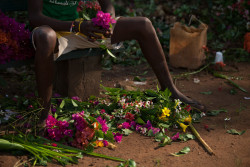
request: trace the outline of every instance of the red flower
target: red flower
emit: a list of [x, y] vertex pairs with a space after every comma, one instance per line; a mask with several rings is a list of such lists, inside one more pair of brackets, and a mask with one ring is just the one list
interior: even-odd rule
[[126, 113], [125, 119], [130, 120], [128, 121], [133, 121], [135, 119], [133, 114], [132, 114], [128, 112], [129, 113]]
[[191, 111], [191, 105], [187, 105], [184, 109], [188, 112]]
[[56, 147], [57, 147], [57, 144], [55, 143], [51, 143], [51, 146]]

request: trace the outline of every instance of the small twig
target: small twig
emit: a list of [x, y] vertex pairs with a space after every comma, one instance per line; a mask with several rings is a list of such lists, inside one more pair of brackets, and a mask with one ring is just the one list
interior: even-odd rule
[[201, 137], [197, 131], [192, 124], [193, 123], [189, 123], [189, 126], [192, 132], [195, 136], [201, 143], [206, 149], [209, 153], [210, 155], [214, 155], [214, 152], [213, 151], [209, 146]]

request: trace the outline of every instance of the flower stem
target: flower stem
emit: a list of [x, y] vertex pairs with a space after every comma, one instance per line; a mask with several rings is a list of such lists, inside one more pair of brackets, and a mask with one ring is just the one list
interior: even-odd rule
[[197, 131], [192, 124], [193, 123], [189, 123], [189, 126], [192, 132], [195, 136], [201, 143], [206, 149], [209, 153], [210, 155], [214, 155], [214, 153], [212, 149], [210, 147], [201, 137]]

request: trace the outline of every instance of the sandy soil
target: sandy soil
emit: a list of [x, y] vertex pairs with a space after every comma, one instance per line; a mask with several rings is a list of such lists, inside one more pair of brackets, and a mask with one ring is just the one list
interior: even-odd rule
[[[136, 161], [138, 167], [181, 167], [179, 166], [194, 167], [198, 166], [207, 167], [211, 167], [215, 166], [222, 167], [249, 167], [250, 165], [250, 107], [250, 101], [243, 98], [250, 97], [250, 93], [245, 93], [237, 89], [234, 89], [238, 92], [234, 95], [229, 92], [233, 87], [226, 83], [224, 79], [216, 78], [205, 71], [198, 74], [175, 80], [177, 87], [185, 94], [205, 104], [208, 110], [222, 109], [226, 109], [228, 113], [221, 113], [216, 116], [207, 116], [202, 119], [201, 122], [194, 125], [203, 138], [214, 151], [215, 155], [210, 156], [197, 140], [191, 140], [183, 143], [177, 142], [167, 146], [157, 149], [158, 143], [152, 138], [143, 136], [139, 134], [135, 133], [123, 138], [122, 142], [118, 144], [116, 150], [110, 150], [106, 148], [100, 148], [95, 150], [95, 152], [126, 159], [132, 159]], [[142, 65], [137, 67], [126, 67], [116, 66], [110, 71], [103, 71], [102, 85], [112, 87], [123, 87], [127, 89], [132, 89], [136, 88], [145, 89], [155, 89], [157, 81], [151, 69], [146, 65]], [[238, 80], [233, 81], [250, 92], [250, 63], [234, 63], [228, 64], [222, 73], [229, 76], [238, 77]], [[78, 166], [111, 167], [118, 166], [119, 162], [85, 156], [84, 158], [80, 160], [78, 165], [67, 165], [70, 166]], [[17, 157], [1, 153], [0, 156], [0, 167], [9, 167], [14, 166], [19, 159], [24, 157]], [[149, 72], [141, 77], [147, 78], [147, 84], [138, 86], [132, 81], [135, 75], [141, 74], [145, 71]], [[191, 151], [186, 155], [178, 157], [171, 156], [170, 153], [174, 153], [179, 151], [186, 146], [190, 147]], [[225, 133], [231, 129], [235, 129], [239, 131], [246, 130], [242, 136]], [[212, 91], [212, 95], [206, 95], [199, 93]], [[213, 129], [208, 131], [204, 128], [204, 124]], [[193, 78], [197, 78], [201, 81], [198, 83], [194, 83]], [[173, 70], [173, 76], [182, 70]], [[230, 121], [225, 121], [225, 118], [230, 118]], [[58, 166], [55, 163], [48, 166]]]

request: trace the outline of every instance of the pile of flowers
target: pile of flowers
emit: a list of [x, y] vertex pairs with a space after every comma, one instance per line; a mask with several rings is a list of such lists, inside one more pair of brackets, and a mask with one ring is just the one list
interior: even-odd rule
[[[147, 90], [143, 92], [139, 91], [128, 91], [115, 88], [111, 88], [103, 87], [107, 96], [105, 99], [93, 97], [87, 101], [82, 101], [78, 97], [66, 98], [62, 98], [56, 93], [52, 99], [52, 103], [51, 108], [52, 114], [47, 117], [46, 124], [46, 130], [45, 137], [50, 140], [71, 146], [83, 150], [93, 150], [94, 148], [101, 147], [115, 148], [116, 143], [120, 143], [123, 137], [135, 132], [147, 136], [154, 137], [161, 147], [174, 141], [184, 141], [195, 138], [190, 134], [185, 133], [187, 128], [193, 120], [199, 118], [200, 113], [192, 113], [191, 107], [182, 103], [179, 99], [170, 99], [171, 94], [169, 90], [159, 91]], [[35, 113], [41, 111], [40, 106], [37, 102], [36, 97], [27, 96], [28, 98], [17, 97], [6, 100], [6, 98], [0, 99], [1, 104], [0, 109], [2, 112], [12, 110], [15, 114], [10, 116], [10, 120], [16, 123], [28, 123], [27, 120], [31, 120], [28, 127], [35, 127], [35, 121], [39, 119], [38, 115], [34, 118]]]
[[[118, 91], [114, 88], [108, 88], [106, 94], [111, 97], [108, 99], [100, 99], [94, 98], [87, 102], [82, 102], [79, 98], [75, 97], [69, 99], [55, 98], [54, 97], [52, 107], [53, 114], [48, 117], [46, 124], [47, 138], [54, 141], [67, 143], [68, 145], [79, 148], [83, 150], [98, 147], [108, 147], [114, 144], [114, 142], [119, 143], [121, 142], [123, 136], [135, 132], [142, 134], [142, 135], [155, 137], [157, 141], [166, 142], [163, 144], [171, 144], [171, 141], [184, 140], [181, 132], [186, 132], [186, 129], [192, 121], [192, 116], [191, 107], [182, 103], [180, 100], [173, 100], [170, 98], [171, 94], [169, 90], [156, 92], [149, 90], [145, 92], [135, 91], [137, 92], [122, 90]], [[182, 130], [172, 134], [169, 130], [173, 128]]]
[[30, 32], [29, 30], [25, 28], [25, 24], [19, 23], [14, 20], [16, 19], [10, 18], [0, 11], [0, 60], [0, 64], [3, 64], [12, 60], [23, 60], [32, 57], [34, 54], [32, 47], [30, 45]]

